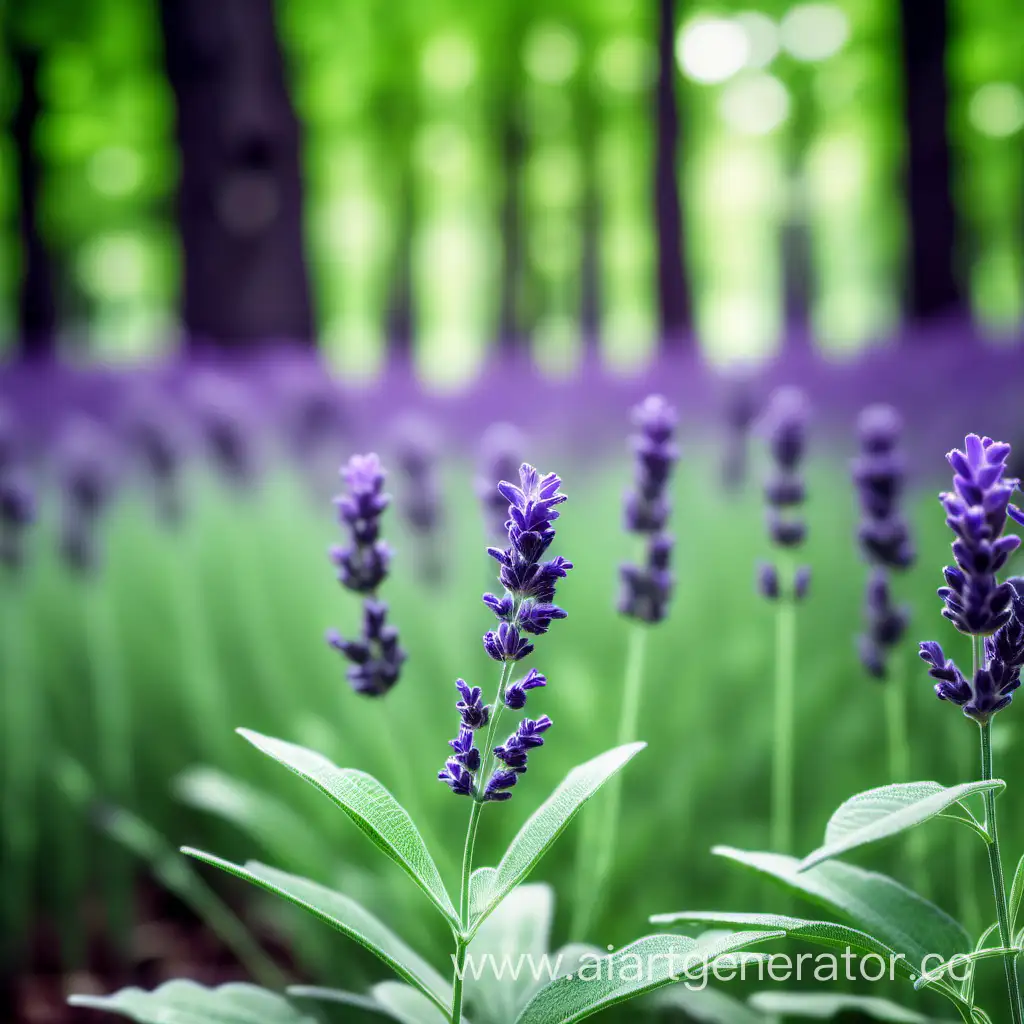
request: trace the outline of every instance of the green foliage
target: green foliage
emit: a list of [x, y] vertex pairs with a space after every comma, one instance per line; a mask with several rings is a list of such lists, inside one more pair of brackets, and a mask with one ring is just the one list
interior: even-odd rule
[[[985, 832], [965, 802], [968, 797], [991, 790], [1002, 792], [1006, 784], [1001, 780], [974, 782], [946, 788], [933, 781], [893, 784], [859, 793], [843, 803], [832, 816], [826, 828], [824, 844], [801, 861], [800, 869], [805, 870], [860, 847], [900, 833], [938, 816], [966, 822], [985, 837]], [[958, 808], [964, 814], [948, 813], [952, 807]]]
[[784, 935], [783, 930], [738, 932], [733, 934], [712, 933], [695, 939], [676, 935], [655, 935], [647, 936], [607, 956], [583, 965], [577, 972], [550, 982], [534, 996], [516, 1020], [516, 1024], [573, 1024], [605, 1008], [685, 979], [701, 977], [720, 958], [754, 944]]
[[471, 933], [475, 931], [507, 894], [524, 880], [586, 802], [647, 744], [636, 742], [612, 749], [573, 769], [553, 793], [530, 818], [512, 841], [497, 868], [492, 871], [485, 869], [474, 874], [475, 885], [471, 888]]
[[829, 1020], [843, 1013], [856, 1013], [871, 1020], [894, 1024], [941, 1024], [936, 1019], [905, 1008], [882, 998], [844, 994], [783, 992], [768, 991], [754, 994], [749, 1000], [750, 1006], [774, 1017]]
[[127, 1017], [141, 1024], [315, 1024], [314, 1019], [303, 1014], [282, 996], [248, 984], [229, 984], [214, 988], [208, 988], [190, 981], [176, 980], [164, 984], [151, 992], [129, 988], [110, 996], [71, 996], [70, 1003], [75, 1006], [103, 1010]]
[[344, 811], [376, 846], [403, 869], [454, 927], [459, 927], [458, 917], [436, 866], [419, 832], [406, 811], [378, 781], [366, 773], [355, 769], [341, 769], [322, 756], [303, 747], [240, 728], [239, 733], [256, 747], [313, 785]]

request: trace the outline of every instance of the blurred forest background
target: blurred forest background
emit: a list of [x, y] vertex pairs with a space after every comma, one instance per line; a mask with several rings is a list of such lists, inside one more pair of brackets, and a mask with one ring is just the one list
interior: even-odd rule
[[[620, 524], [631, 404], [656, 389], [680, 407], [682, 460], [675, 485], [678, 579], [672, 618], [652, 635], [642, 734], [651, 744], [627, 774], [619, 862], [591, 941], [621, 944], [648, 930], [646, 915], [689, 907], [786, 911], [786, 901], [708, 854], [713, 842], [765, 848], [773, 615], [754, 590], [755, 563], [767, 553], [751, 426], [775, 383], [804, 386], [815, 410], [808, 475], [812, 594], [800, 608], [797, 847], [812, 849], [832, 808], [851, 793], [888, 781], [880, 687], [856, 658], [866, 573], [855, 546], [857, 507], [848, 471], [857, 411], [884, 398], [905, 415], [918, 561], [897, 586], [914, 615], [892, 673], [906, 689], [915, 776], [953, 783], [974, 776], [974, 731], [933, 695], [914, 655], [915, 641], [936, 636], [964, 657], [934, 598], [950, 543], [934, 493], [949, 481], [943, 454], [971, 430], [1023, 439], [1024, 198], [1024, 5], [1018, 0], [559, 0], [389, 0], [8, 0], [0, 6], [0, 744], [3, 876], [0, 1017], [33, 1024], [100, 1019], [65, 1007], [65, 996], [185, 975], [205, 980], [289, 977], [361, 989], [382, 976], [377, 963], [315, 922], [187, 867], [174, 851], [185, 842], [240, 860], [252, 855], [348, 891], [426, 951], [443, 948], [412, 893], [330, 806], [248, 752], [231, 730], [240, 724], [294, 740], [378, 775], [416, 815], [450, 880], [466, 812], [434, 779], [454, 723], [454, 678], [491, 685], [479, 637], [490, 621], [477, 595], [495, 584], [485, 549], [496, 481], [522, 458], [562, 474], [569, 494], [558, 549], [578, 565], [560, 593], [570, 619], [540, 654], [551, 684], [542, 697], [558, 727], [516, 798], [480, 843], [488, 862], [571, 766], [613, 744], [627, 629], [614, 614], [618, 563], [631, 554]], [[322, 630], [358, 628], [358, 605], [338, 589], [324, 549], [338, 537], [329, 497], [349, 454], [380, 450], [397, 500], [384, 529], [397, 551], [386, 595], [410, 660], [386, 707], [352, 695]], [[958, 889], [945, 884], [951, 857], [941, 822], [933, 827], [925, 893], [981, 931], [970, 851], [956, 848]], [[558, 895], [555, 936], [565, 939], [585, 814], [542, 866]], [[1016, 706], [999, 717], [999, 773], [1019, 779], [1024, 766]], [[1024, 819], [1007, 814], [1004, 856], [1011, 868], [1024, 845]], [[906, 879], [906, 851], [894, 845], [870, 863]]]
[[828, 351], [851, 352], [890, 338], [904, 322], [961, 315], [1004, 334], [1020, 324], [1024, 299], [1021, 228], [1024, 218], [1024, 63], [1019, 55], [1024, 12], [1015, 0], [776, 2], [748, 5], [625, 0], [493, 3], [469, 8], [444, 0], [373, 5], [343, 0], [165, 0], [8, 0], [0, 77], [0, 328], [8, 348], [118, 361], [172, 351], [183, 337], [239, 345], [258, 338], [314, 340], [347, 378], [372, 377], [395, 347], [410, 349], [423, 379], [449, 386], [470, 382], [495, 346], [525, 348], [552, 373], [570, 373], [590, 346], [609, 367], [642, 365], [660, 345], [698, 345], [717, 363], [762, 358], [809, 337]]

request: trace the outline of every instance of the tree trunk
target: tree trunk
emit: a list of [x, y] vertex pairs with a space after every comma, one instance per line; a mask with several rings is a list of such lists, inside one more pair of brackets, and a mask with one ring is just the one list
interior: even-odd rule
[[22, 271], [18, 299], [18, 322], [21, 354], [31, 357], [45, 357], [54, 351], [57, 321], [52, 262], [39, 227], [37, 206], [40, 188], [41, 170], [34, 148], [34, 135], [40, 112], [40, 103], [37, 85], [39, 53], [32, 45], [10, 40], [12, 60], [20, 82], [20, 97], [12, 121], [11, 130], [16, 156], [19, 199], [19, 232], [22, 254]]
[[909, 235], [909, 265], [908, 314], [917, 321], [954, 313], [962, 304], [963, 295], [956, 273], [955, 213], [952, 194], [951, 161], [948, 133], [948, 91], [945, 64], [948, 29], [948, 14], [946, 0], [926, 4], [915, 0], [901, 0], [905, 118], [907, 135], [906, 186]]
[[658, 46], [659, 66], [655, 100], [656, 109], [655, 208], [657, 243], [658, 299], [662, 339], [667, 346], [678, 346], [691, 325], [691, 312], [683, 249], [683, 230], [676, 161], [679, 138], [679, 120], [675, 84], [675, 0], [659, 0]]
[[299, 128], [286, 88], [285, 70], [276, 35], [272, 0], [161, 0], [167, 72], [177, 101], [177, 129], [181, 166], [178, 194], [178, 215], [184, 254], [184, 323], [192, 339], [230, 346], [271, 338], [311, 341], [315, 332], [304, 248]]

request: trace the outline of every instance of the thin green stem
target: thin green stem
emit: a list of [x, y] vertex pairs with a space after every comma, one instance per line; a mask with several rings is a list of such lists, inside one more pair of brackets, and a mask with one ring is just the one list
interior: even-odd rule
[[[1009, 948], [1014, 940], [1010, 929], [1005, 882], [1001, 861], [998, 833], [995, 793], [991, 790], [984, 792], [985, 826], [990, 838], [987, 849], [1001, 945]], [[1021, 999], [1016, 954], [1009, 952], [1003, 955], [1003, 960], [1011, 1013], [1012, 1024], [1022, 1024], [1024, 1020], [1024, 1009]], [[990, 719], [980, 724], [982, 781], [988, 781], [994, 779]]]
[[[462, 1017], [464, 967], [471, 929], [470, 885], [473, 867], [473, 858], [478, 831], [484, 805], [483, 793], [473, 797], [465, 841], [461, 868], [459, 910], [460, 932], [455, 936], [456, 940], [452, 988], [451, 1024], [460, 1024]], [[506, 661], [502, 667], [496, 698], [493, 703], [485, 738], [483, 762], [476, 779], [484, 781], [490, 776], [494, 763], [493, 747], [499, 718], [504, 707], [504, 697], [514, 663]]]
[[[600, 827], [595, 844], [580, 844], [581, 859], [593, 851], [594, 855], [590, 866], [580, 865], [580, 886], [574, 908], [570, 935], [581, 940], [589, 931], [600, 907], [602, 896], [614, 866], [616, 841], [622, 798], [622, 775], [617, 773], [609, 782], [605, 792], [600, 798]], [[628, 636], [622, 702], [617, 740], [619, 746], [636, 740], [641, 706], [648, 628], [643, 622], [633, 622]]]
[[795, 694], [796, 605], [788, 592], [792, 579], [788, 564], [780, 567], [781, 585], [785, 587], [776, 604], [774, 736], [772, 773], [771, 848], [777, 853], [790, 853], [793, 845], [794, 734]]
[[[957, 828], [954, 840], [954, 853], [961, 884], [958, 893], [961, 917], [969, 933], [973, 935], [980, 934], [988, 920], [982, 910], [982, 902], [978, 889], [978, 882], [972, 837], [968, 831]], [[957, 727], [954, 742], [958, 772], [964, 782], [972, 780], [975, 773], [975, 755], [969, 743], [964, 742], [968, 735], [955, 723]], [[972, 678], [980, 666], [980, 649], [979, 638], [971, 637], [972, 661]]]
[[[902, 650], [896, 649], [891, 653], [887, 668], [887, 677], [884, 683], [884, 698], [887, 729], [889, 772], [890, 781], [899, 783], [911, 781], [911, 754], [907, 725], [905, 676], [905, 664]], [[924, 893], [931, 888], [928, 874], [927, 841], [924, 829], [915, 829], [909, 834], [907, 847], [911, 871], [918, 891]]]

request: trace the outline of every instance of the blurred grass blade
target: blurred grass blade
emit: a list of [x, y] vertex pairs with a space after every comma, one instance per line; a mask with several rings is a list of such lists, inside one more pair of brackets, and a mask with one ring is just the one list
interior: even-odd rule
[[123, 847], [148, 864], [155, 878], [191, 909], [232, 952], [251, 977], [266, 987], [278, 987], [284, 983], [284, 975], [256, 941], [244, 924], [204, 881], [186, 858], [147, 823], [129, 811], [97, 800], [95, 787], [84, 768], [72, 759], [65, 756], [58, 759], [56, 767], [57, 781], [67, 797], [101, 829]]
[[[937, 816], [974, 794], [1005, 789], [1005, 781], [994, 780], [990, 782], [974, 782], [946, 788], [935, 782], [900, 783], [876, 788], [858, 794], [845, 801], [833, 814], [827, 825], [824, 844], [803, 859], [799, 870], [805, 870], [864, 845], [875, 842], [914, 827]], [[961, 805], [964, 812], [971, 814], [966, 805]], [[962, 821], [959, 815], [947, 815]]]
[[282, 996], [249, 984], [235, 983], [209, 989], [192, 981], [175, 980], [166, 983], [151, 991], [134, 988], [126, 988], [110, 996], [72, 996], [68, 1001], [74, 1006], [102, 1010], [120, 1015], [143, 1024], [315, 1024], [313, 1018], [304, 1015]]
[[283, 801], [219, 770], [199, 765], [185, 771], [173, 782], [173, 792], [186, 804], [216, 815], [241, 829], [263, 847], [272, 859], [301, 874], [315, 874], [331, 870], [335, 860], [324, 840], [299, 813]]
[[241, 866], [203, 852], [186, 848], [183, 852], [199, 861], [221, 869], [285, 899], [335, 928], [373, 953], [406, 981], [421, 991], [438, 1006], [444, 1009], [451, 1003], [451, 988], [437, 971], [378, 919], [354, 900], [309, 880], [254, 862]]
[[288, 988], [285, 994], [294, 999], [306, 999], [354, 1008], [367, 1012], [390, 1016], [390, 1013], [371, 996], [365, 996], [341, 990], [314, 986], [295, 985]]
[[715, 847], [713, 852], [776, 880], [788, 889], [835, 912], [919, 964], [931, 953], [948, 958], [973, 945], [965, 929], [945, 912], [889, 877], [838, 861], [827, 862], [805, 871], [799, 871], [799, 862], [794, 858], [778, 854], [740, 851], [729, 847]]
[[239, 733], [257, 748], [309, 782], [341, 808], [376, 846], [399, 865], [417, 884], [454, 928], [459, 928], [458, 917], [436, 866], [421, 836], [408, 814], [382, 784], [366, 773], [355, 769], [341, 769], [322, 756], [303, 747], [240, 728]]
[[[843, 948], [849, 947], [880, 955], [887, 960], [892, 956], [898, 956], [897, 951], [865, 932], [832, 922], [817, 920], [810, 920], [772, 914], [751, 914], [727, 912], [681, 912], [655, 915], [650, 918], [650, 924], [669, 925], [681, 922], [690, 922], [734, 928], [755, 929], [781, 929], [788, 936], [819, 945]], [[909, 980], [918, 978], [921, 972], [901, 958], [894, 961], [894, 967]]]
[[720, 933], [694, 938], [675, 935], [649, 935], [593, 963], [585, 964], [575, 973], [557, 978], [542, 988], [530, 1001], [516, 1020], [515, 1024], [573, 1024], [606, 1008], [670, 984], [703, 975], [718, 958], [757, 943], [785, 936], [783, 930], [742, 932], [725, 935]]
[[682, 985], [673, 985], [656, 992], [649, 1002], [650, 1008], [660, 1014], [683, 1014], [683, 1020], [704, 1024], [768, 1024], [763, 1015], [750, 1008], [746, 1004], [716, 988], [693, 989]]
[[473, 920], [471, 930], [475, 931], [508, 893], [525, 879], [585, 803], [611, 778], [627, 764], [647, 744], [638, 742], [614, 748], [572, 769], [552, 794], [527, 821], [508, 847], [493, 876], [480, 875], [493, 882], [486, 896], [480, 888], [478, 899], [483, 907]]
[[774, 1018], [793, 1018], [829, 1020], [846, 1013], [857, 1014], [866, 1018], [886, 1024], [938, 1024], [935, 1018], [921, 1014], [881, 998], [846, 994], [765, 991], [752, 994], [748, 1004], [755, 1009]]
[[1011, 935], [1016, 932], [1016, 923], [1024, 893], [1024, 855], [1018, 862], [1012, 881], [1009, 903], [1009, 928]]

